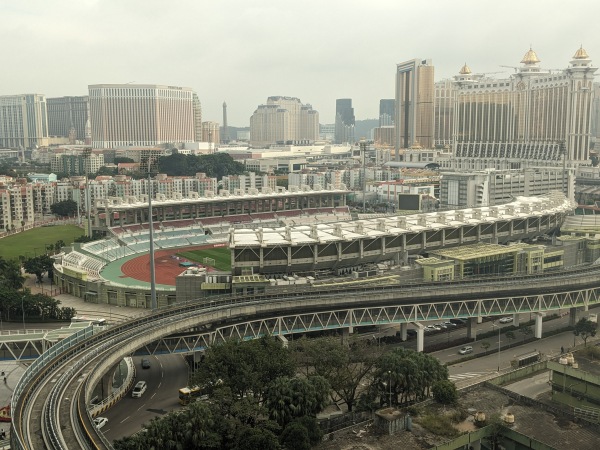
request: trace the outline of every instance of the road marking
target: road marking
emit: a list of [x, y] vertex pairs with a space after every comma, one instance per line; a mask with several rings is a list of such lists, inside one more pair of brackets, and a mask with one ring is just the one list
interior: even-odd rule
[[124, 419], [119, 423], [123, 423], [131, 417], [129, 416], [128, 416]]
[[476, 372], [474, 373], [464, 373], [451, 375], [447, 378], [451, 381], [455, 381], [472, 378], [484, 376], [492, 372]]
[[153, 395], [152, 393], [151, 399], [153, 399], [156, 394], [156, 391]]

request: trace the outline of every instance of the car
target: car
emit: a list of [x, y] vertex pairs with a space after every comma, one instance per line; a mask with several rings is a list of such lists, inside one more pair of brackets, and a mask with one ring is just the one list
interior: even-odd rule
[[463, 325], [467, 322], [463, 319], [457, 318], [452, 318], [454, 319], [450, 319], [450, 322], [458, 326], [459, 325]]
[[132, 397], [134, 398], [138, 398], [142, 396], [146, 390], [147, 389], [147, 385], [145, 381], [139, 381], [135, 386], [132, 391]]
[[448, 327], [444, 324], [446, 323], [441, 322], [434, 325], [438, 327], [441, 329], [445, 329]]
[[436, 331], [441, 331], [441, 328], [439, 326], [435, 325], [428, 325], [425, 329], [431, 332]]
[[145, 358], [143, 358], [141, 362], [141, 367], [144, 369], [149, 369], [151, 366], [149, 359]]
[[446, 327], [447, 328], [452, 328], [457, 326], [458, 325], [452, 322], [448, 321], [446, 322], [444, 322], [444, 324]]
[[104, 417], [97, 417], [93, 419], [94, 424], [96, 427], [96, 428], [100, 429], [103, 427], [108, 423], [108, 419]]
[[464, 355], [469, 354], [473, 352], [473, 347], [471, 346], [466, 346], [461, 348], [460, 348], [458, 352], [459, 354]]
[[513, 318], [511, 317], [504, 317], [499, 320], [500, 323], [504, 324], [513, 322]]

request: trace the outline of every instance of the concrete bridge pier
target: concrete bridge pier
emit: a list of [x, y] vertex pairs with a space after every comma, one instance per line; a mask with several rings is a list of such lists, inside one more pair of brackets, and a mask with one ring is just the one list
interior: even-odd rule
[[569, 326], [575, 326], [577, 322], [577, 308], [575, 307], [571, 307], [569, 310]]
[[424, 328], [423, 326], [419, 326], [417, 330], [417, 351], [419, 352], [423, 352], [424, 350]]
[[513, 315], [513, 320], [512, 325], [516, 327], [519, 327], [520, 317], [521, 316], [517, 313], [516, 313], [514, 314]]
[[408, 324], [406, 323], [401, 323], [400, 326], [400, 335], [401, 339], [403, 342], [407, 340], [408, 337], [407, 332], [408, 328]]
[[545, 315], [545, 313], [537, 312], [538, 313], [534, 313], [535, 317], [535, 321], [534, 334], [535, 338], [540, 339], [542, 338], [543, 318]]
[[474, 318], [472, 317], [467, 319], [467, 338], [471, 339], [476, 340], [477, 335], [476, 337], [477, 331], [476, 333], [477, 324], [482, 322], [479, 322], [480, 317]]

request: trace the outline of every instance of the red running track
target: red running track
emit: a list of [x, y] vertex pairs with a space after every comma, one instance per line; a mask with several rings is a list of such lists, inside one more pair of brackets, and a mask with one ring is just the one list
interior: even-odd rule
[[[186, 269], [178, 265], [183, 261], [171, 257], [181, 252], [213, 248], [214, 244], [210, 245], [196, 246], [174, 249], [159, 250], [155, 251], [155, 280], [157, 284], [171, 285], [176, 286], [176, 277]], [[149, 253], [130, 260], [123, 264], [121, 268], [122, 273], [127, 277], [149, 283], [150, 281], [150, 258]]]

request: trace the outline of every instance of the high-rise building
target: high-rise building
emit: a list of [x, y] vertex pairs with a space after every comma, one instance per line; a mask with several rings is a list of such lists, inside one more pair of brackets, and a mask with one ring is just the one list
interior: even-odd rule
[[[453, 121], [455, 97], [454, 81], [446, 79], [435, 83], [434, 127], [434, 146], [439, 148], [442, 147], [451, 146], [453, 141], [453, 129], [454, 121]], [[470, 69], [465, 65], [460, 72], [466, 71], [470, 74]]]
[[393, 126], [395, 122], [395, 99], [381, 99], [379, 107], [379, 127]]
[[396, 75], [395, 123], [396, 133], [396, 158], [399, 154], [399, 149], [419, 145], [424, 148], [432, 148], [434, 144], [434, 70], [431, 60], [415, 59], [397, 64]]
[[219, 123], [212, 121], [206, 121], [202, 123], [202, 135], [205, 142], [209, 142], [213, 150], [220, 142]]
[[262, 147], [274, 144], [299, 143], [303, 142], [308, 143], [319, 139], [319, 115], [317, 111], [313, 110], [311, 104], [302, 104], [298, 98], [292, 97], [272, 96], [267, 99], [267, 104], [259, 106], [250, 118], [250, 144], [254, 147]]
[[[584, 48], [579, 48], [565, 70], [551, 70], [540, 67], [540, 60], [532, 48], [527, 51], [515, 73], [508, 78], [500, 79], [473, 74], [466, 63], [452, 83], [452, 92], [448, 92], [450, 86], [446, 83], [443, 90], [436, 87], [436, 143], [448, 139], [447, 124], [452, 121], [453, 159], [442, 167], [469, 169], [480, 169], [491, 167], [503, 169], [524, 167], [531, 164], [546, 165], [574, 164], [587, 163], [592, 139], [592, 128], [594, 77], [597, 68], [592, 66], [590, 58]], [[454, 106], [451, 116], [445, 104], [448, 99], [452, 99]]]
[[24, 94], [22, 95], [0, 96], [0, 148], [34, 148], [37, 146], [48, 146], [48, 125], [46, 99], [44, 95], [34, 94]]
[[202, 113], [201, 104], [199, 99], [196, 93], [193, 93], [193, 105], [194, 127], [194, 142], [203, 142], [202, 127]]
[[68, 137], [70, 132], [75, 129], [75, 140], [84, 141], [85, 137], [85, 128], [88, 117], [88, 96], [66, 96], [68, 97], [47, 98], [47, 108], [49, 136]]
[[336, 99], [336, 106], [335, 129], [335, 143], [339, 144], [346, 143], [354, 143], [355, 141], [354, 131], [355, 125], [355, 120], [354, 109], [352, 106], [352, 99]]
[[89, 95], [92, 141], [93, 148], [111, 148], [129, 146], [150, 146], [168, 143], [177, 143], [194, 142], [198, 135], [201, 120], [200, 103], [192, 90], [185, 87], [155, 85], [111, 84], [89, 85]]

